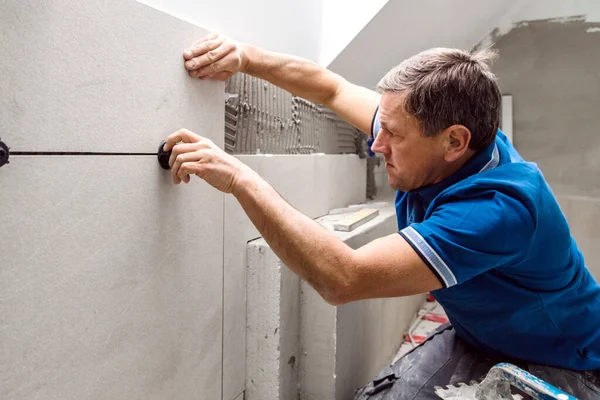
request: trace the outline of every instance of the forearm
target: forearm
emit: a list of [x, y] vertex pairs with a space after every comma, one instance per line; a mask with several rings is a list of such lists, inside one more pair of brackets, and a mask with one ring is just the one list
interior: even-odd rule
[[293, 271], [317, 290], [325, 300], [333, 304], [339, 303], [343, 293], [352, 285], [352, 271], [354, 251], [343, 242], [314, 221], [293, 208], [266, 182], [254, 172], [250, 170], [241, 177], [233, 193], [250, 219], [279, 258]]
[[247, 58], [242, 68], [242, 72], [268, 81], [276, 86], [280, 87], [295, 95], [316, 103], [328, 106], [340, 88], [345, 81], [342, 77], [311, 61], [290, 55], [267, 51], [250, 45], [244, 45], [244, 52]]

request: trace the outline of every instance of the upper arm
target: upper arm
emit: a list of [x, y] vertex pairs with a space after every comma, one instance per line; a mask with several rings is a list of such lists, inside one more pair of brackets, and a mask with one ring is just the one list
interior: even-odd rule
[[351, 301], [372, 298], [394, 297], [425, 293], [442, 287], [441, 282], [407, 241], [398, 232], [390, 235], [377, 239], [360, 248], [355, 250], [352, 276], [354, 277], [352, 287], [346, 297], [346, 301]]
[[499, 192], [491, 192], [477, 199], [465, 199], [442, 205], [427, 219], [420, 223], [411, 224], [400, 232], [374, 241], [355, 251], [354, 278], [350, 298], [354, 300], [367, 298], [400, 296], [422, 293], [459, 284], [494, 268], [515, 265], [526, 256], [535, 228], [535, 222], [527, 207], [517, 199]]
[[350, 83], [339, 76], [337, 89], [332, 96], [325, 104], [326, 106], [352, 125], [363, 132], [370, 135], [372, 121], [380, 100], [381, 95], [372, 90]]

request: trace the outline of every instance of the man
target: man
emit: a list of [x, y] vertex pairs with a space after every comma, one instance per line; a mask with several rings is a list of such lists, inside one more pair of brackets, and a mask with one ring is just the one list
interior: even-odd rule
[[434, 398], [433, 386], [480, 378], [497, 361], [512, 361], [580, 398], [600, 397], [600, 287], [589, 273], [554, 196], [535, 164], [525, 162], [498, 129], [501, 93], [488, 64], [493, 53], [485, 51], [474, 54], [454, 49], [434, 49], [418, 54], [391, 70], [378, 84], [380, 94], [352, 84], [328, 70], [300, 58], [269, 52], [213, 34], [198, 41], [184, 55], [186, 68], [192, 78], [224, 80], [241, 71], [266, 80], [308, 100], [325, 105], [365, 133], [374, 136], [372, 150], [384, 156], [390, 185], [397, 190], [396, 204], [399, 232], [378, 239], [355, 251], [317, 224], [291, 207], [260, 176], [208, 140], [184, 129], [169, 136], [165, 149], [172, 150], [171, 164], [174, 183], [189, 182], [193, 173], [220, 190], [234, 195], [259, 231], [282, 261], [311, 285], [331, 304], [337, 305], [362, 299], [401, 296], [431, 292], [445, 309], [453, 326], [444, 328], [357, 393], [357, 398], [422, 399]]

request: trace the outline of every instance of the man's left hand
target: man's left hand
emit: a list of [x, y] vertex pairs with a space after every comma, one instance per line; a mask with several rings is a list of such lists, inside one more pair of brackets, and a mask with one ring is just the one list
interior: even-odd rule
[[174, 183], [179, 184], [180, 182], [189, 183], [191, 174], [198, 176], [217, 189], [225, 193], [231, 193], [243, 173], [250, 169], [232, 155], [226, 153], [213, 143], [210, 139], [204, 138], [186, 129], [182, 129], [172, 134], [168, 137], [164, 146], [164, 152], [172, 151], [169, 162]]

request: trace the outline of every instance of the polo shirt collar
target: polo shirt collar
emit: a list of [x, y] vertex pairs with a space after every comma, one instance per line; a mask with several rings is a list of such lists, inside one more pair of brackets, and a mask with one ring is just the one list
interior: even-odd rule
[[428, 185], [414, 190], [409, 193], [418, 193], [427, 205], [440, 193], [447, 188], [464, 179], [472, 175], [492, 169], [498, 166], [500, 159], [500, 153], [495, 140], [494, 142], [476, 154], [456, 172], [439, 183]]

